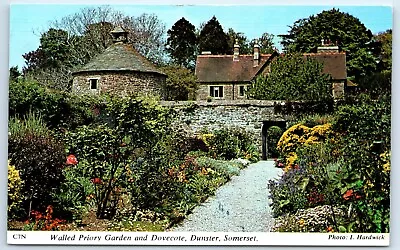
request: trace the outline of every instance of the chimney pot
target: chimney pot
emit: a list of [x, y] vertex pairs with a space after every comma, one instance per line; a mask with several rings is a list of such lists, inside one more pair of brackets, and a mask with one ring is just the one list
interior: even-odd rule
[[255, 40], [253, 51], [253, 67], [257, 67], [259, 65], [260, 53], [260, 49], [258, 44], [258, 40]]
[[234, 50], [233, 62], [234, 61], [239, 61], [240, 47], [240, 45], [238, 43], [238, 39], [235, 39]]

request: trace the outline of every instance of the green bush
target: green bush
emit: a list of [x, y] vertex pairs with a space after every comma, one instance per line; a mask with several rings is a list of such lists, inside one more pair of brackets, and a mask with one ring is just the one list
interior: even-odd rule
[[16, 82], [11, 80], [9, 87], [9, 117], [18, 117], [22, 119], [31, 112], [41, 115], [47, 126], [51, 129], [58, 129], [62, 128], [73, 129], [80, 125], [87, 125], [95, 120], [97, 109], [97, 107], [102, 100], [96, 97], [71, 94], [48, 89], [33, 81], [25, 80]]
[[227, 160], [242, 158], [255, 162], [259, 160], [259, 153], [257, 147], [253, 144], [253, 139], [246, 131], [238, 129], [222, 129], [213, 132], [212, 136], [207, 140], [210, 150], [210, 155], [216, 157]]
[[20, 173], [21, 179], [25, 182], [22, 191], [24, 198], [22, 206], [27, 216], [32, 209], [39, 210], [44, 210], [46, 205], [52, 204], [52, 199], [50, 192], [57, 190], [63, 180], [62, 169], [65, 158], [63, 144], [52, 136], [41, 121], [40, 117], [28, 115], [23, 122], [16, 119], [10, 119], [10, 133], [8, 141], [8, 155], [11, 164], [15, 166]]

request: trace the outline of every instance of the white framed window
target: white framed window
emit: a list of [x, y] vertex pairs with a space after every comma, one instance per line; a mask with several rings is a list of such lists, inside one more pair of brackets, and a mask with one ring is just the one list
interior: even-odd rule
[[93, 78], [89, 79], [89, 86], [90, 90], [98, 90], [99, 88], [99, 79], [97, 78]]
[[210, 86], [210, 96], [212, 97], [219, 98], [223, 98], [224, 93], [223, 92], [223, 86]]

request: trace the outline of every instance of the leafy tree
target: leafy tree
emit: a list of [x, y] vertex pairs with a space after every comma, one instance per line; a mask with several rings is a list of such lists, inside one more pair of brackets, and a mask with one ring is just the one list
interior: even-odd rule
[[58, 68], [62, 66], [70, 66], [74, 65], [73, 56], [71, 52], [71, 46], [76, 45], [77, 41], [76, 37], [70, 36], [67, 31], [59, 29], [50, 28], [49, 30], [41, 35], [40, 41], [40, 45], [38, 49], [30, 52], [23, 55], [25, 62], [27, 66], [23, 71], [31, 71], [37, 69], [54, 68]]
[[195, 31], [195, 26], [188, 21], [182, 17], [167, 31], [168, 36], [167, 41], [167, 51], [170, 55], [172, 59], [173, 63], [183, 66], [187, 68], [194, 68], [195, 61], [196, 59], [197, 39]]
[[357, 18], [347, 13], [344, 13], [335, 8], [303, 19], [297, 20], [290, 28], [288, 35], [283, 36], [282, 45], [287, 52], [315, 52], [317, 47], [321, 45], [321, 39], [327, 39], [337, 44], [341, 49], [346, 52], [347, 60], [347, 68], [348, 76], [357, 80], [368, 73], [376, 70], [376, 59], [373, 55], [371, 50], [370, 43], [373, 36], [370, 30], [366, 28], [364, 24]]
[[378, 45], [374, 47], [378, 49], [377, 53], [380, 60], [380, 63], [379, 68], [381, 71], [384, 70], [391, 71], [392, 67], [392, 31], [391, 29], [387, 30], [388, 31], [377, 33], [379, 34], [374, 35], [374, 38], [373, 38]]
[[265, 54], [270, 54], [274, 52], [275, 50], [273, 41], [274, 35], [266, 32], [264, 33], [263, 33], [261, 37], [257, 39], [254, 39], [250, 42], [250, 48], [253, 48], [256, 41], [257, 40], [258, 43], [260, 47], [260, 53]]
[[10, 81], [16, 81], [18, 78], [19, 77], [21, 76], [21, 72], [19, 71], [18, 66], [14, 66], [10, 68], [9, 71], [9, 77]]
[[228, 36], [224, 32], [222, 27], [214, 15], [204, 26], [200, 33], [199, 40], [199, 49], [202, 53], [202, 51], [211, 51], [212, 54], [228, 54], [231, 50], [228, 43]]
[[240, 47], [240, 54], [252, 54], [252, 46], [250, 46], [249, 42], [246, 36], [239, 32], [235, 32], [232, 28], [229, 28], [227, 34], [228, 38], [228, 42], [230, 50], [230, 54], [233, 54], [234, 45], [236, 42], [236, 38], [238, 41], [238, 43]]
[[328, 75], [322, 73], [323, 65], [310, 58], [305, 58], [301, 55], [297, 54], [289, 54], [279, 58], [271, 64], [271, 73], [266, 76], [260, 76], [253, 81], [247, 93], [250, 97], [257, 99], [270, 100], [289, 100], [293, 101], [297, 100], [306, 101], [323, 101], [330, 100], [332, 97], [330, 92], [331, 86]]
[[168, 75], [164, 92], [166, 100], [195, 100], [195, 93], [197, 89], [196, 78], [193, 72], [183, 67], [179, 66], [172, 65], [161, 68]]

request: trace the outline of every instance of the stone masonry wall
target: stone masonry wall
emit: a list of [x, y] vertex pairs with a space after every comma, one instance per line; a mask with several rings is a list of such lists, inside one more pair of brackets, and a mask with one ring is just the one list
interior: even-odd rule
[[[126, 95], [139, 92], [146, 93], [160, 94], [161, 88], [165, 81], [165, 76], [151, 73], [139, 72], [108, 72], [105, 71], [101, 72], [84, 72], [74, 75], [72, 91], [77, 93], [96, 94], [107, 92], [108, 93], [117, 93], [120, 95]], [[99, 88], [95, 90], [90, 89], [89, 79], [98, 79]]]
[[274, 101], [246, 100], [237, 100], [233, 101], [217, 100], [210, 102], [205, 101], [189, 102], [181, 102], [165, 101], [161, 102], [161, 105], [170, 107], [177, 111], [178, 116], [176, 121], [177, 125], [182, 125], [191, 132], [195, 134], [205, 128], [211, 131], [217, 130], [223, 128], [238, 128], [243, 129], [252, 134], [256, 143], [261, 146], [262, 140], [262, 129], [263, 121], [284, 121], [285, 117], [274, 114]]

